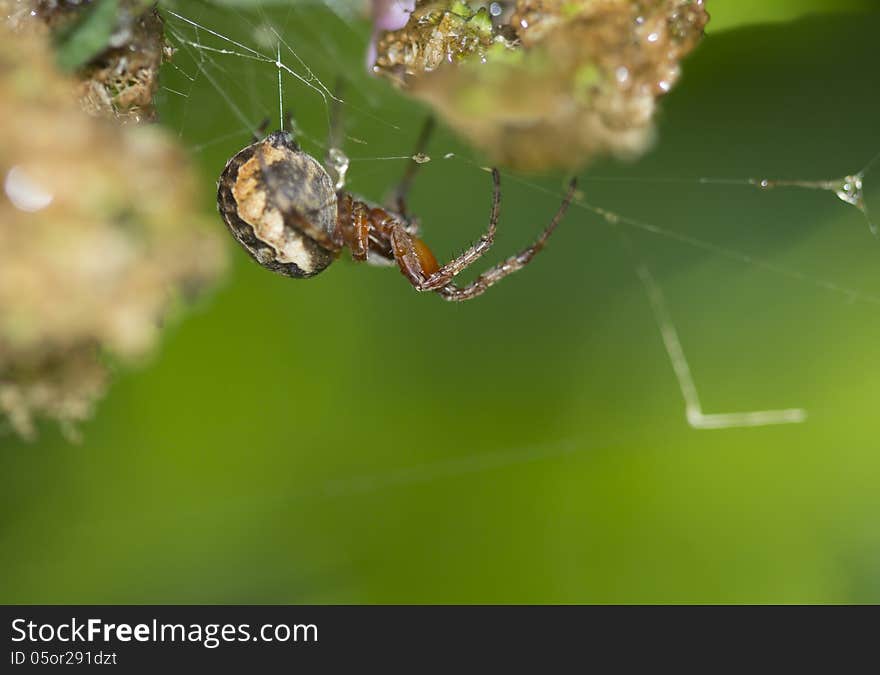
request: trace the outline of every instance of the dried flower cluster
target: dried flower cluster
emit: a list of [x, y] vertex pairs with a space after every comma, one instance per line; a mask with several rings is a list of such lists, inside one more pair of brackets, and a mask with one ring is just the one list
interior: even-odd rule
[[[92, 115], [114, 116], [121, 122], [134, 122], [155, 121], [157, 115], [152, 101], [157, 89], [159, 72], [164, 56], [169, 50], [164, 41], [164, 24], [156, 8], [152, 7], [139, 16], [130, 11], [121, 13], [120, 23], [111, 39], [111, 46], [79, 72], [81, 87], [77, 95], [84, 109]], [[137, 3], [129, 1], [121, 3], [121, 8]]]
[[184, 154], [159, 127], [120, 124], [83, 113], [77, 100], [78, 82], [58, 74], [49, 44], [34, 31], [12, 32], [0, 22], [0, 209], [0, 410], [21, 435], [33, 436], [36, 417], [54, 417], [66, 429], [89, 416], [95, 400], [104, 392], [107, 380], [106, 358], [124, 362], [139, 358], [155, 346], [159, 326], [180, 293], [190, 294], [216, 279], [224, 264], [223, 248], [214, 223], [201, 214], [198, 185]]
[[485, 58], [486, 52], [495, 42], [497, 36], [488, 10], [485, 6], [474, 10], [463, 2], [449, 2], [445, 0], [425, 0], [416, 5], [403, 29], [387, 31], [380, 36], [377, 47], [374, 71], [396, 80], [398, 84], [405, 86], [412, 76], [432, 71], [445, 62], [452, 63], [475, 55], [480, 58]]
[[[117, 0], [113, 3], [105, 44], [99, 46], [96, 54], [77, 67], [75, 74], [80, 83], [75, 95], [88, 113], [97, 116], [113, 117], [122, 123], [153, 121], [157, 118], [152, 100], [158, 88], [159, 71], [164, 58], [170, 51], [164, 40], [164, 24], [152, 0]], [[0, 0], [0, 15], [6, 15], [7, 25], [20, 32], [57, 36], [71, 33], [89, 12], [99, 9], [95, 0]]]
[[419, 0], [405, 27], [379, 34], [374, 71], [388, 77], [414, 95], [432, 104], [448, 123], [489, 154], [493, 161], [524, 169], [577, 168], [598, 155], [633, 157], [645, 151], [651, 143], [657, 99], [669, 91], [680, 75], [680, 60], [698, 44], [708, 19], [703, 0], [526, 0], [490, 4], [494, 20], [487, 24], [489, 16], [458, 1]]

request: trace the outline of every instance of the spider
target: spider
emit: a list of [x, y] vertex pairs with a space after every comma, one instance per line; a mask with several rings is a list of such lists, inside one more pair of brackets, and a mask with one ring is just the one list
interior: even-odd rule
[[[577, 181], [572, 178], [564, 200], [550, 223], [531, 245], [481, 274], [469, 284], [460, 287], [453, 282], [456, 275], [477, 261], [493, 244], [500, 211], [500, 177], [497, 168], [492, 169], [493, 192], [488, 228], [475, 244], [442, 267], [419, 235], [418, 220], [407, 215], [405, 200], [419, 163], [412, 160], [385, 208], [361, 199], [344, 190], [344, 173], [338, 172], [328, 156], [323, 165], [301, 149], [290, 133], [282, 130], [256, 140], [228, 160], [218, 182], [218, 208], [232, 235], [261, 266], [296, 279], [312, 277], [327, 268], [347, 246], [354, 260], [383, 265], [396, 265], [415, 290], [433, 292], [450, 301], [464, 301], [477, 297], [503, 278], [525, 267], [544, 246], [564, 215], [573, 197]], [[420, 135], [415, 158], [426, 144], [431, 130], [431, 117]], [[332, 129], [329, 149], [334, 147]], [[335, 183], [330, 173], [337, 175]]]

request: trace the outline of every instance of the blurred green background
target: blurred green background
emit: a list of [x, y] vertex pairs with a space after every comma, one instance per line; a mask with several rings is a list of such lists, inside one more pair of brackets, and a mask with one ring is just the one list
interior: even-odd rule
[[[77, 446], [46, 424], [37, 443], [0, 438], [0, 601], [10, 603], [715, 602], [880, 602], [880, 426], [877, 416], [880, 320], [880, 242], [871, 237], [862, 214], [825, 192], [702, 184], [699, 177], [821, 179], [853, 174], [880, 151], [880, 75], [876, 50], [880, 13], [828, 13], [771, 24], [721, 1], [707, 4], [720, 24], [685, 64], [682, 82], [662, 104], [657, 147], [637, 164], [597, 164], [580, 177], [585, 200], [709, 246], [618, 225], [665, 292], [707, 413], [803, 406], [810, 415], [805, 425], [714, 431], [692, 430], [642, 286], [614, 227], [576, 207], [536, 263], [475, 302], [455, 306], [413, 291], [397, 272], [340, 261], [315, 280], [295, 281], [263, 271], [230, 242], [232, 270], [222, 287], [167, 329], [161, 350], [142, 369], [122, 371]], [[403, 169], [411, 147], [425, 112], [364, 71], [369, 25], [332, 5], [240, 11], [180, 1], [174, 11], [256, 49], [272, 25], [324, 83], [346, 75], [351, 190], [379, 200]], [[164, 78], [160, 103], [163, 122], [191, 148], [204, 175], [205, 210], [213, 210], [214, 181], [228, 157], [248, 142], [248, 125], [278, 114], [276, 70], [270, 63], [182, 48]], [[441, 128], [434, 139], [410, 201], [439, 257], [450, 256], [478, 236], [487, 218], [491, 181], [467, 149]], [[530, 240], [557, 208], [564, 176], [504, 176], [501, 230], [492, 263]], [[284, 96], [312, 153], [327, 132], [327, 108], [319, 96], [288, 76]], [[868, 203], [880, 214], [879, 165], [866, 179]], [[709, 250], [714, 245], [796, 273], [789, 275]], [[173, 30], [193, 40], [192, 26], [170, 19]], [[827, 289], [823, 281], [861, 292], [858, 296]], [[202, 29], [202, 44], [224, 46]]]

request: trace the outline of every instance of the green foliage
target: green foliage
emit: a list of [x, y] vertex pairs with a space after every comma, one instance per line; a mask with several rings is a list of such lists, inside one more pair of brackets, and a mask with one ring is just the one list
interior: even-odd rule
[[770, 2], [763, 0], [706, 0], [706, 6], [712, 17], [708, 30], [712, 32], [734, 28], [745, 25], [791, 21], [806, 15], [818, 13], [836, 13], [845, 12], [876, 11], [877, 5], [874, 0], [777, 0]]
[[80, 17], [56, 36], [57, 60], [60, 68], [66, 71], [72, 71], [87, 63], [107, 47], [111, 36], [116, 26], [119, 6], [118, 0], [99, 0], [90, 7], [84, 10]]

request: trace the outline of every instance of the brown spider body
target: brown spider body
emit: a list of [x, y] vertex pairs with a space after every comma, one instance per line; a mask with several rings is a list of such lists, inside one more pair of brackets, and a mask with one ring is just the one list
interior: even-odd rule
[[[333, 261], [341, 247], [327, 247], [327, 243], [335, 232], [337, 220], [337, 201], [332, 181], [324, 167], [311, 156], [301, 151], [286, 133], [276, 132], [265, 139], [247, 146], [230, 159], [221, 175], [218, 186], [218, 207], [232, 235], [260, 265], [289, 277], [306, 278], [318, 274]], [[318, 231], [311, 236], [306, 233], [305, 222]]]
[[307, 278], [322, 272], [348, 246], [354, 260], [380, 264], [397, 264], [403, 274], [416, 290], [437, 292], [446, 300], [461, 301], [478, 296], [499, 280], [525, 266], [543, 246], [567, 208], [574, 190], [574, 180], [559, 211], [534, 244], [485, 272], [469, 285], [461, 288], [452, 282], [455, 276], [482, 256], [492, 246], [500, 209], [500, 179], [497, 170], [492, 170], [494, 189], [488, 230], [475, 245], [442, 267], [428, 247], [417, 235], [417, 227], [405, 214], [404, 196], [412, 178], [412, 168], [397, 191], [397, 210], [382, 208], [337, 189], [326, 168], [300, 148], [287, 132], [278, 131], [244, 148], [228, 161], [218, 181], [218, 209], [233, 236], [261, 266], [290, 277]]

